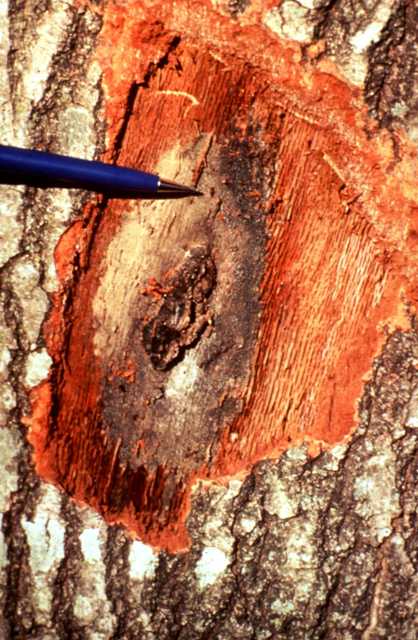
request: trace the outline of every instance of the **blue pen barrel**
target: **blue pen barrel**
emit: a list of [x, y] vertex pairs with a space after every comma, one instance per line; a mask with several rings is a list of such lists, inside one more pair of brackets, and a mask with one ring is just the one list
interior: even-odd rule
[[148, 173], [104, 163], [79, 159], [45, 152], [0, 145], [0, 183], [11, 184], [22, 184], [46, 187], [61, 187], [83, 189], [108, 194], [112, 197], [138, 197], [156, 194], [158, 189], [159, 181], [158, 176]]

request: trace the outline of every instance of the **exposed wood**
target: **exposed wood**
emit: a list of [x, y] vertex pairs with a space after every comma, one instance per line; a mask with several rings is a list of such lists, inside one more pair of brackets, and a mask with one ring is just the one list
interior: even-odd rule
[[134, 4], [108, 7], [99, 53], [105, 73], [110, 141], [107, 155], [126, 165], [145, 167], [171, 179], [194, 183], [208, 195], [198, 200], [153, 203], [105, 202], [86, 208], [83, 221], [75, 222], [55, 252], [62, 284], [44, 334], [55, 365], [48, 386], [51, 402], [45, 403], [45, 390], [39, 391], [43, 409], [42, 428], [31, 429], [39, 473], [97, 509], [111, 522], [121, 522], [151, 543], [174, 550], [187, 545], [184, 523], [195, 478], [217, 478], [249, 470], [257, 460], [278, 455], [289, 446], [309, 441], [312, 453], [342, 440], [353, 429], [363, 381], [385, 337], [385, 327], [409, 327], [406, 303], [416, 303], [412, 286], [417, 270], [409, 258], [416, 250], [414, 210], [409, 199], [416, 189], [407, 143], [400, 140], [397, 161], [390, 136], [378, 133], [369, 141], [365, 130], [371, 127], [357, 91], [319, 69], [301, 65], [295, 48], [285, 47], [255, 24], [236, 31], [234, 23], [198, 1], [191, 9], [203, 31], [191, 30], [178, 11]]

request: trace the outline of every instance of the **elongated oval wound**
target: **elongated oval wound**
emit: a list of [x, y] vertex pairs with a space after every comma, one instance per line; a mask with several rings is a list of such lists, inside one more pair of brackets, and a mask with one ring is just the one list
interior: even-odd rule
[[[229, 22], [216, 23], [221, 35], [223, 58], [211, 43], [194, 41], [192, 33], [182, 42], [175, 32], [183, 18], [167, 3], [167, 29], [149, 17], [142, 23], [131, 6], [128, 20], [126, 8], [111, 6], [125, 20], [109, 20], [102, 57], [109, 96], [108, 109], [109, 135], [121, 148], [120, 163], [155, 170], [189, 184], [193, 175], [208, 197], [188, 201], [109, 204], [105, 210], [92, 204], [62, 238], [55, 254], [61, 289], [54, 297], [44, 336], [54, 362], [49, 381], [33, 392], [33, 416], [29, 434], [39, 474], [63, 487], [68, 494], [98, 509], [109, 522], [119, 522], [150, 543], [173, 550], [187, 546], [186, 518], [194, 479], [215, 478], [246, 471], [261, 458], [279, 455], [287, 446], [305, 440], [325, 446], [346, 437], [355, 424], [355, 401], [361, 392], [363, 378], [383, 338], [379, 323], [398, 314], [400, 287], [411, 293], [397, 249], [404, 247], [404, 257], [416, 247], [416, 223], [384, 146], [366, 139], [352, 90], [330, 76], [304, 70], [288, 58], [287, 49], [274, 39], [266, 49], [266, 31], [260, 28], [237, 34]], [[105, 53], [115, 37], [124, 54], [116, 47], [116, 60], [132, 63], [133, 93], [125, 75], [114, 74]], [[119, 137], [114, 127], [129, 96], [133, 96]], [[138, 49], [144, 60], [160, 60], [145, 70], [138, 61]], [[164, 121], [164, 136], [154, 135]], [[394, 220], [391, 203], [398, 203]]]

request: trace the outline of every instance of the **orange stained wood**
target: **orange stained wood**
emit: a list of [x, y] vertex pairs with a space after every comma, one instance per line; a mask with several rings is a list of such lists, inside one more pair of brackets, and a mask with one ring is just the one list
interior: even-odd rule
[[[388, 331], [408, 327], [407, 304], [411, 313], [416, 303], [417, 191], [414, 179], [415, 152], [399, 134], [397, 158], [391, 137], [369, 122], [359, 92], [342, 81], [326, 58], [317, 64], [301, 61], [300, 46], [279, 41], [262, 23], [269, 6], [256, 3], [238, 22], [209, 2], [145, 3], [106, 3], [98, 60], [103, 68], [109, 144], [106, 159], [115, 158], [122, 164], [160, 171], [167, 178], [190, 183], [197, 180], [207, 197], [175, 203], [92, 203], [62, 238], [55, 253], [60, 283], [44, 333], [55, 366], [49, 380], [33, 392], [33, 413], [29, 433], [39, 474], [59, 485], [72, 496], [98, 509], [109, 522], [118, 522], [151, 543], [174, 551], [188, 547], [186, 521], [193, 483], [199, 478], [217, 479], [247, 471], [260, 459], [277, 456], [288, 447], [306, 441], [314, 451], [338, 443], [352, 432], [363, 384]], [[194, 297], [196, 264], [208, 293], [187, 327], [187, 350], [164, 371], [154, 367], [143, 329], [173, 306], [178, 314]]]

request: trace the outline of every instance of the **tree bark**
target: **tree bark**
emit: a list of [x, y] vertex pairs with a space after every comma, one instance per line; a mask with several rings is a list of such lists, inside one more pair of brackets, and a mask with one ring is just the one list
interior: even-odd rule
[[416, 184], [417, 95], [416, 6], [406, 0], [373, 3], [221, 2], [37, 2], [26, 0], [1, 8], [2, 141], [136, 166], [200, 188], [206, 196], [182, 201], [135, 202], [108, 199], [75, 192], [1, 186], [2, 380], [2, 522], [0, 574], [3, 638], [416, 638], [417, 540], [415, 529], [418, 404], [417, 387], [416, 276], [418, 191]]

